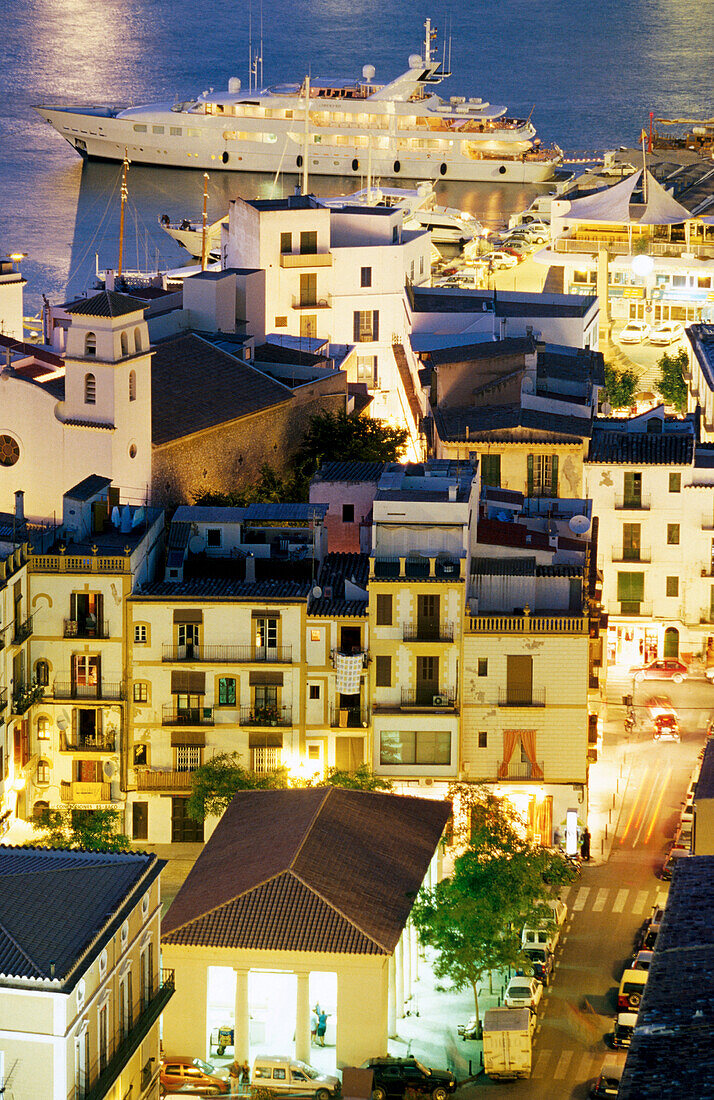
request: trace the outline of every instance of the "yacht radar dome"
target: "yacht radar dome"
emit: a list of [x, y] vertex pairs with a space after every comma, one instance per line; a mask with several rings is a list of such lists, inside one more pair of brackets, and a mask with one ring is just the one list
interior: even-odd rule
[[241, 82], [240, 78], [234, 76], [229, 78], [228, 89], [230, 94], [239, 94], [241, 86]]
[[424, 63], [422, 57], [418, 54], [411, 54], [408, 60], [409, 68], [413, 70], [422, 67]]
[[371, 81], [375, 75], [375, 67], [371, 64], [365, 64], [362, 71], [363, 78], [367, 81]]

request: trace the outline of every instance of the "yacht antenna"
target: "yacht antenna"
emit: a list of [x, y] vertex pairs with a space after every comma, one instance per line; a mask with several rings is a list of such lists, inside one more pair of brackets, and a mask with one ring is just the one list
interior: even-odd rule
[[252, 95], [252, 80], [253, 62], [252, 39], [252, 0], [249, 6], [249, 95]]
[[207, 244], [208, 240], [207, 225], [207, 213], [208, 183], [209, 177], [208, 173], [204, 173], [204, 188], [203, 201], [202, 224], [202, 243], [201, 266], [201, 270], [205, 271], [207, 267], [207, 261], [208, 251]]
[[424, 60], [425, 64], [429, 63], [431, 59], [431, 43], [432, 37], [430, 17], [425, 20], [425, 49]]
[[371, 136], [368, 136], [368, 155], [367, 178], [367, 199], [368, 203], [371, 203], [372, 182], [372, 159]]
[[309, 114], [310, 92], [310, 77], [308, 73], [305, 79], [305, 120], [304, 143], [302, 186], [302, 193], [307, 196], [308, 190], [308, 164], [309, 142]]
[[260, 88], [264, 88], [263, 67], [263, 0], [261, 0], [260, 5]]
[[125, 153], [123, 162], [121, 192], [120, 222], [119, 241], [119, 250], [117, 278], [121, 280], [123, 267], [123, 248], [124, 230], [125, 206], [128, 195], [127, 182], [127, 174], [129, 165], [128, 154], [128, 150], [125, 146]]

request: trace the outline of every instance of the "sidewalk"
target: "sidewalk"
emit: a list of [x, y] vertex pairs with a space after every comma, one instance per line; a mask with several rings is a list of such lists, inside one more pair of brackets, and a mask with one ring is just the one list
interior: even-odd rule
[[632, 745], [624, 727], [626, 708], [622, 703], [622, 697], [631, 690], [631, 676], [627, 672], [613, 668], [608, 671], [607, 694], [604, 708], [603, 745], [596, 764], [590, 764], [588, 789], [589, 797], [588, 826], [591, 836], [591, 864], [601, 864], [607, 862], [628, 784], [632, 760]]

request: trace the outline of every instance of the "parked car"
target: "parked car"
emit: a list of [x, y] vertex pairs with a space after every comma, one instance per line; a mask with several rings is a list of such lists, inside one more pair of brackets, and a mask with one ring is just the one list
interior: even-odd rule
[[329, 1100], [340, 1092], [339, 1079], [301, 1061], [287, 1056], [264, 1055], [256, 1057], [252, 1068], [251, 1085], [253, 1089], [266, 1089], [278, 1096], [304, 1098], [313, 1097], [317, 1100]]
[[640, 343], [649, 337], [651, 331], [651, 327], [647, 322], [634, 320], [629, 322], [620, 332], [619, 339], [621, 343], [630, 344], [636, 344]]
[[667, 346], [676, 341], [681, 341], [684, 337], [684, 326], [679, 322], [666, 321], [658, 324], [648, 337], [651, 344], [659, 346]]
[[661, 658], [653, 661], [645, 666], [636, 666], [630, 669], [636, 682], [641, 682], [646, 679], [670, 679], [676, 683], [680, 683], [688, 676], [688, 668], [681, 660], [669, 658]]
[[432, 1069], [425, 1066], [414, 1057], [398, 1058], [384, 1057], [370, 1059], [363, 1064], [363, 1068], [372, 1069], [373, 1075], [372, 1100], [385, 1100], [389, 1097], [403, 1097], [407, 1090], [429, 1096], [434, 1100], [444, 1100], [455, 1091], [457, 1082], [453, 1074], [446, 1070]]
[[593, 1100], [598, 1100], [605, 1097], [617, 1097], [619, 1090], [620, 1082], [623, 1070], [623, 1066], [616, 1063], [605, 1063], [601, 1072], [591, 1086], [589, 1096]]
[[508, 233], [509, 237], [521, 236], [538, 244], [543, 244], [548, 240], [550, 229], [542, 223], [530, 223], [520, 225]]
[[664, 912], [662, 907], [654, 906], [651, 915], [643, 923], [635, 939], [635, 953], [640, 950], [653, 950]]
[[230, 1084], [227, 1069], [217, 1069], [211, 1064], [199, 1058], [181, 1057], [171, 1057], [160, 1060], [160, 1085], [163, 1092], [173, 1093], [177, 1092], [207, 1096], [225, 1095], [230, 1093]]
[[620, 1049], [629, 1047], [631, 1043], [632, 1037], [637, 1021], [637, 1012], [624, 1012], [617, 1015], [615, 1022], [611, 1042], [614, 1049]]
[[483, 1027], [481, 1019], [475, 1016], [471, 1016], [466, 1024], [457, 1024], [457, 1034], [463, 1039], [478, 1040], [482, 1039]]
[[491, 267], [495, 269], [502, 268], [511, 268], [517, 266], [519, 259], [515, 256], [504, 251], [495, 250], [479, 257]]
[[517, 975], [532, 976], [546, 986], [550, 983], [554, 967], [554, 955], [544, 947], [527, 947], [522, 951], [529, 961], [516, 971]]
[[501, 247], [504, 252], [515, 256], [518, 258], [522, 258], [528, 255], [535, 250], [536, 246], [524, 239], [518, 238], [510, 238], [501, 242]]
[[504, 1005], [508, 1008], [527, 1008], [536, 1009], [543, 995], [543, 984], [534, 977], [517, 976], [511, 978], [505, 992]]
[[690, 857], [692, 853], [689, 849], [672, 847], [665, 859], [658, 877], [665, 881], [671, 881], [673, 871], [679, 859]]
[[634, 953], [634, 955], [629, 969], [648, 971], [650, 967], [653, 955], [653, 950], [639, 950]]
[[642, 970], [626, 969], [623, 973], [618, 992], [618, 999], [617, 1006], [619, 1012], [638, 1011], [642, 996], [648, 977], [648, 973]]

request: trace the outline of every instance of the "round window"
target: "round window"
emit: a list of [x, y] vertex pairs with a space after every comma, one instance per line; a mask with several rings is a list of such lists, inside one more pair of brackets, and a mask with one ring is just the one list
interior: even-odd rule
[[135, 459], [137, 452], [137, 448], [135, 444], [131, 444], [128, 452], [131, 459]]
[[7, 467], [11, 467], [19, 461], [20, 454], [19, 445], [13, 437], [4, 434], [0, 436], [0, 465]]

